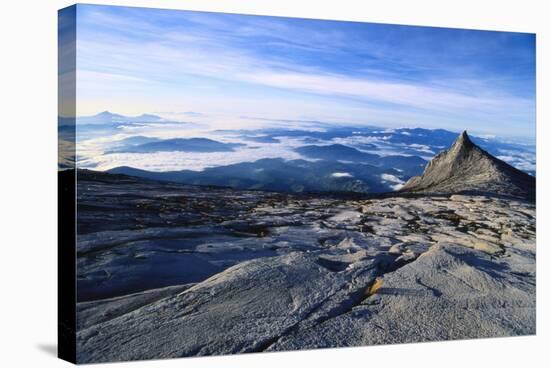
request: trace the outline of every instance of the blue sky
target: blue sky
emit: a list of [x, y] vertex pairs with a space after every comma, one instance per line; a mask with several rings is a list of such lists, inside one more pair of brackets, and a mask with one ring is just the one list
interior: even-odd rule
[[193, 111], [219, 120], [220, 127], [248, 124], [244, 116], [268, 119], [313, 120], [333, 123], [398, 127], [416, 126], [454, 130], [468, 129], [479, 134], [530, 137], [535, 135], [535, 35], [527, 34], [315, 20], [88, 5], [77, 5], [77, 114], [90, 115], [105, 110], [132, 115], [159, 112], [181, 113]]

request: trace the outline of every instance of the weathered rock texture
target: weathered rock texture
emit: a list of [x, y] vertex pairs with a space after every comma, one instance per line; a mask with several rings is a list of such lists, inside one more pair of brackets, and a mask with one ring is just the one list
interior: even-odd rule
[[464, 130], [448, 151], [442, 151], [429, 162], [422, 176], [412, 178], [403, 186], [402, 191], [409, 192], [443, 193], [480, 192], [503, 195], [507, 195], [531, 199], [535, 198], [535, 178], [523, 172], [496, 158], [480, 148], [472, 142]]
[[524, 199], [482, 195], [432, 195], [362, 199], [293, 195], [169, 184], [106, 174], [84, 172], [79, 174], [78, 241], [78, 359], [79, 363], [378, 344], [535, 334], [535, 204]]

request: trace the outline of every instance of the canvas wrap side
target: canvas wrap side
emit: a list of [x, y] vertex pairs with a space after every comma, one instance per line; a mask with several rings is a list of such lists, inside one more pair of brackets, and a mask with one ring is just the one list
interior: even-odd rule
[[58, 15], [58, 357], [76, 364], [76, 120], [76, 5], [59, 10]]

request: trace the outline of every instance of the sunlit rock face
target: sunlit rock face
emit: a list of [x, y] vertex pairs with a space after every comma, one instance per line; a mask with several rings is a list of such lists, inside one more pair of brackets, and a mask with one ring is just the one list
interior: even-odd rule
[[465, 130], [453, 144], [450, 149], [442, 152], [432, 159], [421, 176], [411, 178], [401, 190], [415, 192], [452, 193], [467, 191], [485, 192], [489, 193], [534, 198], [535, 192], [535, 178], [496, 158], [480, 148], [471, 141]]

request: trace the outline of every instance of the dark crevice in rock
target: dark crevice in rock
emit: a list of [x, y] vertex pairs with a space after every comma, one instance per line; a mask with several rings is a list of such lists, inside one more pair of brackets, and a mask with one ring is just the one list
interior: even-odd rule
[[442, 294], [442, 292], [436, 288], [428, 286], [421, 281], [421, 279], [417, 278], [416, 281], [418, 284], [424, 287], [432, 292], [435, 297], [440, 297]]
[[345, 270], [350, 264], [351, 263], [327, 259], [328, 258], [319, 257], [316, 262], [316, 263], [332, 272], [339, 272]]

